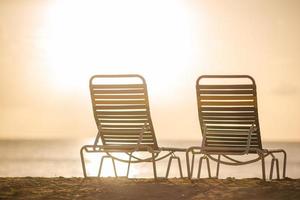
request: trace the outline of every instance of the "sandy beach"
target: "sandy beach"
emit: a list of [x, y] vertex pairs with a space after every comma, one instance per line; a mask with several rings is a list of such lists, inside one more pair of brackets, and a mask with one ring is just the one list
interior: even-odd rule
[[152, 179], [100, 178], [65, 178], [61, 177], [53, 178], [22, 177], [20, 178], [0, 178], [0, 199], [101, 199], [173, 199], [171, 200], [183, 199], [270, 199], [274, 200], [279, 199], [300, 199], [300, 179], [293, 179], [277, 180], [265, 182], [257, 178], [245, 179], [235, 179], [231, 178], [223, 179], [203, 179], [190, 181], [187, 179], [168, 179], [155, 181]]

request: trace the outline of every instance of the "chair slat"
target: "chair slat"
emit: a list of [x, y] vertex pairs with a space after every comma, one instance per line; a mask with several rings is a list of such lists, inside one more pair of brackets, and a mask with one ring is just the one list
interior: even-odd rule
[[[110, 151], [108, 152], [131, 152], [133, 147], [134, 146], [127, 146], [127, 143], [126, 146], [124, 146], [121, 144], [115, 144], [111, 143], [113, 144], [108, 146], [102, 147], [105, 149]], [[157, 148], [155, 144], [151, 143], [148, 143], [147, 146], [152, 148], [153, 149]], [[143, 148], [145, 147], [141, 148], [140, 147], [139, 151], [147, 151], [147, 148]], [[131, 143], [130, 145], [132, 145]]]
[[100, 84], [98, 85], [92, 85], [91, 88], [94, 89], [118, 89], [122, 88], [126, 89], [135, 88], [142, 88], [146, 87], [142, 84]]
[[[119, 139], [117, 138], [126, 139], [138, 139], [141, 137], [138, 135], [125, 135], [127, 136], [119, 135], [105, 135], [103, 136], [107, 139]], [[152, 139], [151, 135], [144, 135], [143, 138], [146, 139]]]
[[125, 95], [94, 95], [94, 98], [97, 99], [144, 99], [145, 101], [145, 96], [143, 95], [129, 95], [123, 94]]
[[[246, 143], [245, 145], [241, 144], [222, 144], [224, 145], [218, 144], [209, 144], [206, 146], [211, 147], [227, 147], [231, 149], [229, 150], [234, 150], [234, 148], [245, 148], [247, 147]], [[256, 144], [252, 145], [251, 143], [250, 148], [259, 148], [259, 145], [254, 145]], [[240, 149], [237, 151], [241, 151]]]
[[115, 106], [94, 106], [96, 110], [111, 110], [109, 109], [114, 110], [122, 110], [137, 109], [144, 109], [147, 107], [144, 105], [123, 105], [121, 106], [117, 105], [113, 105]]
[[[139, 135], [142, 132], [141, 129], [137, 129], [131, 128], [124, 129], [110, 128], [104, 128], [106, 129], [101, 129], [101, 133], [106, 134], [124, 134], [131, 133]], [[151, 132], [147, 131], [148, 132], [144, 132], [144, 135], [151, 134]]]
[[249, 101], [255, 101], [255, 97], [253, 96], [226, 96], [220, 95], [218, 96], [201, 96], [201, 97], [200, 101], [203, 102], [201, 101], [216, 100], [220, 101], [229, 100], [237, 100], [242, 101], [240, 100]]
[[[101, 132], [106, 134], [107, 133], [121, 133], [119, 134], [128, 133], [135, 133], [140, 134], [142, 132], [141, 129], [131, 128], [104, 128], [106, 129], [101, 129]], [[147, 131], [145, 131], [144, 134], [149, 134], [147, 133], [151, 134], [151, 130]]]
[[106, 124], [102, 124], [101, 127], [101, 129], [112, 128], [119, 128], [124, 129], [133, 128], [137, 129], [142, 130], [144, 126], [144, 124], [140, 125], [142, 124], [137, 124], [131, 125], [125, 124], [119, 125], [121, 124], [112, 124], [114, 125], [110, 124], [108, 125]]
[[243, 120], [244, 121], [246, 120], [251, 121], [255, 120], [255, 116], [239, 116], [239, 117], [228, 115], [224, 115], [226, 116], [203, 116], [202, 119], [205, 120], [218, 120], [223, 121], [221, 120], [225, 121], [228, 120], [226, 121], [230, 120], [230, 121], [234, 120], [239, 121]]
[[254, 123], [254, 121], [211, 121], [205, 120], [203, 121], [207, 124], [227, 124], [231, 125], [232, 124], [245, 124], [250, 125]]
[[[126, 143], [136, 144], [137, 142], [137, 140], [114, 140], [108, 139], [110, 140], [106, 140], [106, 143], [118, 143], [125, 144], [123, 143], [127, 144]], [[142, 144], [146, 144], [150, 143], [150, 144], [154, 142], [153, 140], [144, 140], [140, 143]]]
[[104, 116], [100, 115], [97, 115], [97, 119], [99, 120], [104, 119], [146, 119], [149, 117], [145, 116], [134, 116], [136, 115], [130, 116], [122, 116], [114, 115], [110, 116], [102, 115]]
[[[217, 137], [207, 136], [207, 141], [247, 141], [247, 137]], [[253, 141], [257, 141], [257, 137], [254, 137], [250, 140]]]
[[252, 84], [248, 84], [236, 85], [204, 85], [202, 84], [197, 86], [199, 87], [197, 88], [202, 89], [252, 89], [254, 88]]
[[124, 90], [120, 90], [117, 89], [113, 90], [92, 90], [92, 93], [93, 95], [98, 94], [136, 94], [143, 93], [146, 91], [143, 89], [138, 89]]
[[209, 101], [211, 102], [205, 101], [201, 101], [200, 104], [202, 106], [254, 106], [255, 104], [255, 102], [242, 102], [238, 101], [232, 102], [234, 101], [230, 102], [223, 102]]
[[230, 95], [235, 94], [235, 95], [240, 94], [240, 95], [242, 94], [246, 94], [250, 95], [254, 94], [254, 91], [252, 90], [199, 90], [200, 95], [203, 94], [232, 94]]
[[133, 116], [137, 115], [138, 116], [142, 115], [144, 116], [148, 116], [148, 115], [147, 111], [139, 111], [133, 110], [135, 111], [131, 110], [127, 111], [128, 110], [124, 110], [120, 111], [95, 111], [96, 115], [99, 116], [109, 116], [107, 115], [112, 116], [117, 116], [115, 115], [122, 116]]
[[[240, 136], [242, 135], [235, 135], [231, 136], [227, 135], [207, 135], [206, 138], [208, 140], [223, 140], [232, 141], [230, 140], [242, 141], [247, 140], [248, 136], [246, 135]], [[257, 136], [255, 135], [256, 136], [251, 136], [251, 140], [256, 141], [257, 141]]]
[[219, 133], [226, 134], [230, 133], [235, 134], [235, 133], [239, 134], [242, 133], [240, 134], [244, 133], [248, 135], [249, 131], [248, 129], [233, 130], [223, 129], [219, 130], [217, 129], [213, 129], [211, 130], [207, 130], [207, 133]]
[[100, 123], [144, 123], [148, 121], [149, 120], [100, 120]]
[[120, 100], [95, 100], [95, 103], [96, 105], [105, 104], [103, 105], [108, 104], [115, 104], [124, 106], [121, 104], [132, 104], [145, 105], [146, 103], [146, 101], [142, 100], [122, 100], [124, 101]]
[[[102, 135], [104, 136], [102, 137], [107, 138], [121, 138], [125, 137], [126, 139], [126, 137], [131, 138], [139, 138], [140, 136], [140, 134], [128, 133], [129, 134], [120, 133], [116, 134], [118, 133], [106, 133]], [[143, 135], [143, 139], [146, 138], [152, 138], [151, 134], [145, 134], [147, 135]]]
[[[238, 131], [234, 132], [216, 132], [208, 133], [206, 134], [208, 138], [241, 138], [243, 139], [248, 138], [248, 133], [246, 134], [239, 133]], [[254, 138], [258, 135], [256, 134], [251, 134], [251, 139], [252, 137]]]
[[209, 116], [222, 116], [227, 117], [229, 118], [230, 116], [234, 117], [238, 116], [245, 117], [243, 116], [251, 117], [255, 117], [255, 113], [244, 112], [232, 113], [228, 113], [212, 112], [202, 112], [201, 115], [206, 117]]
[[[214, 141], [216, 142], [211, 142], [207, 143], [208, 146], [212, 145], [225, 146], [231, 145], [236, 146], [242, 146], [247, 147], [247, 141], [240, 141], [234, 142], [230, 141], [232, 142], [226, 141], [220, 141], [218, 142]], [[251, 145], [255, 145], [257, 144], [253, 144]]]
[[247, 111], [251, 112], [249, 111], [254, 112], [255, 110], [255, 108], [253, 107], [201, 107], [201, 110], [204, 111]]
[[236, 129], [240, 129], [249, 130], [250, 128], [250, 126], [223, 126], [219, 125], [217, 126], [207, 125], [206, 127], [208, 130], [213, 129], [220, 129], [224, 130], [231, 129], [229, 130], [234, 129], [234, 130]]

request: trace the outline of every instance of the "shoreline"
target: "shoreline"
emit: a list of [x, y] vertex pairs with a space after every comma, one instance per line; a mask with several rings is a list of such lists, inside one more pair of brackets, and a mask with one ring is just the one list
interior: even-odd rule
[[293, 179], [287, 178], [283, 180], [274, 180], [265, 182], [258, 178], [236, 179], [232, 178], [222, 179], [206, 179], [192, 180], [175, 178], [167, 179], [159, 179], [156, 181], [152, 179], [138, 179], [116, 178], [79, 178], [75, 177], [71, 178], [57, 177], [50, 178], [40, 177], [0, 177], [0, 199], [101, 199], [160, 199], [164, 200], [190, 199], [273, 199], [300, 199], [300, 179]]

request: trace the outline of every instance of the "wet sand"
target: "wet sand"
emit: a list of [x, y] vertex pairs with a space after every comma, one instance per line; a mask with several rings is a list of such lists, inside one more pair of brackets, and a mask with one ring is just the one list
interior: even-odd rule
[[112, 200], [117, 199], [160, 199], [164, 200], [191, 199], [204, 199], [208, 200], [213, 199], [270, 199], [274, 200], [279, 199], [300, 199], [300, 179], [290, 179], [269, 181], [265, 182], [260, 179], [253, 178], [249, 179], [235, 179], [231, 178], [223, 179], [203, 179], [190, 181], [187, 179], [163, 179], [156, 181], [152, 179], [100, 178], [89, 178], [85, 179], [81, 178], [65, 178], [61, 177], [53, 178], [23, 177], [21, 178], [0, 178], [0, 199], [108, 199]]

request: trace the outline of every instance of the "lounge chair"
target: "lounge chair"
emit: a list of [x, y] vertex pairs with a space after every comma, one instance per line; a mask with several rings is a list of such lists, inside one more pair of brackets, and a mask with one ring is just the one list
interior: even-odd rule
[[[231, 165], [242, 165], [252, 163], [257, 161], [261, 161], [262, 167], [262, 178], [266, 180], [265, 167], [265, 158], [270, 155], [272, 158], [271, 163], [270, 178], [272, 180], [274, 164], [276, 164], [277, 177], [279, 180], [279, 162], [274, 154], [279, 153], [283, 153], [283, 179], [286, 175], [286, 164], [287, 156], [285, 151], [281, 149], [263, 149], [261, 140], [261, 136], [258, 115], [256, 85], [252, 77], [245, 75], [205, 75], [199, 77], [196, 82], [198, 112], [202, 135], [202, 145], [188, 148], [186, 155], [188, 174], [190, 180], [193, 176], [194, 161], [197, 154], [201, 155], [199, 162], [199, 166], [197, 178], [200, 178], [201, 168], [203, 160], [206, 160], [209, 178], [211, 176], [209, 159], [217, 162], [216, 177], [219, 175], [220, 164]], [[257, 157], [245, 161], [245, 154], [256, 154]], [[231, 157], [234, 155], [242, 155], [242, 160]], [[190, 165], [190, 154], [192, 154], [192, 160]]]
[[[153, 168], [154, 178], [157, 179], [156, 166], [156, 161], [169, 157], [169, 162], [166, 174], [168, 178], [171, 163], [174, 159], [178, 161], [179, 169], [182, 177], [182, 170], [179, 157], [174, 154], [176, 152], [186, 152], [185, 148], [169, 148], [159, 147], [156, 138], [150, 114], [148, 97], [146, 83], [142, 76], [133, 74], [129, 75], [96, 75], [90, 78], [90, 90], [94, 115], [98, 131], [93, 145], [84, 145], [80, 151], [83, 173], [84, 177], [88, 176], [85, 165], [84, 152], [91, 153], [101, 153], [105, 154], [101, 159], [98, 175], [100, 177], [103, 162], [106, 158], [112, 160], [115, 176], [118, 177], [115, 162], [116, 160], [122, 162], [128, 163], [127, 172], [126, 176], [128, 177], [131, 163], [152, 162]], [[150, 156], [142, 157], [133, 154], [137, 152], [150, 153]], [[125, 153], [127, 158], [122, 157], [118, 157], [117, 153]], [[98, 144], [100, 139], [103, 144]]]

